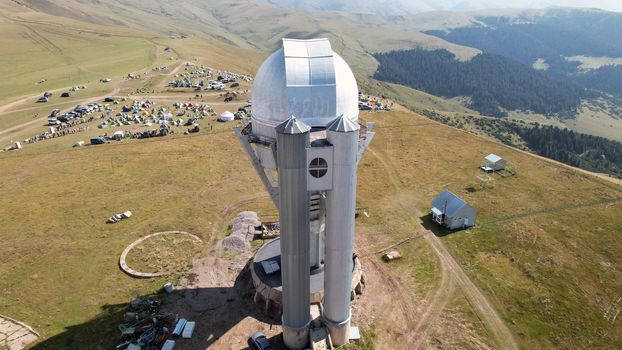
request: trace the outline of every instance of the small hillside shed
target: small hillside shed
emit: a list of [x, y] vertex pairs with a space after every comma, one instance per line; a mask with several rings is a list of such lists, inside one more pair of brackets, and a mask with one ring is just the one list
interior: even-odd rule
[[444, 190], [441, 194], [432, 201], [432, 218], [438, 223], [452, 230], [461, 229], [474, 226], [477, 214], [476, 210], [450, 191]]
[[487, 172], [497, 171], [505, 169], [507, 163], [508, 162], [497, 155], [493, 154], [490, 154], [484, 158], [484, 161], [481, 167], [481, 169]]

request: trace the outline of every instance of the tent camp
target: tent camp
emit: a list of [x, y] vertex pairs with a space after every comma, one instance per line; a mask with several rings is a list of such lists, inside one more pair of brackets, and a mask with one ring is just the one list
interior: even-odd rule
[[220, 116], [218, 120], [222, 122], [226, 122], [233, 121], [235, 118], [234, 114], [229, 111], [224, 111]]
[[476, 210], [450, 191], [445, 190], [437, 197], [432, 202], [432, 217], [437, 223], [446, 227], [452, 230], [465, 228], [474, 226], [477, 214]]
[[125, 133], [123, 131], [119, 130], [113, 133], [112, 138], [117, 141], [119, 141], [125, 137]]
[[484, 162], [482, 164], [480, 168], [484, 171], [486, 172], [490, 172], [497, 171], [505, 169], [506, 165], [507, 165], [507, 161], [498, 156], [494, 154], [490, 154], [484, 158]]

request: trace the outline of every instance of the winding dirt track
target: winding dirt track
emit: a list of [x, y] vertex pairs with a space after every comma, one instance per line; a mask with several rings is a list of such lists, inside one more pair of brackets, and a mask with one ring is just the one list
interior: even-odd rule
[[463, 270], [454, 259], [438, 237], [431, 232], [426, 230], [424, 237], [439, 257], [449, 269], [452, 278], [455, 279], [470, 304], [491, 333], [500, 349], [514, 349], [518, 350], [519, 348], [511, 332], [493, 307], [477, 286], [473, 283]]
[[[430, 302], [420, 316], [417, 324], [408, 338], [410, 343], [414, 338], [413, 349], [423, 348], [425, 344], [430, 329], [442, 314], [443, 310], [454, 294], [456, 285], [460, 287], [460, 291], [464, 294], [473, 309], [477, 314], [491, 334], [499, 349], [518, 350], [519, 348], [511, 332], [481, 290], [473, 283], [443, 244], [441, 240], [432, 232], [424, 228], [419, 220], [412, 219], [412, 224], [418, 226], [425, 240], [432, 248], [440, 260], [441, 272], [441, 281]], [[385, 169], [389, 178], [397, 193], [403, 193], [403, 188], [401, 178], [389, 158], [380, 155], [371, 147], [368, 151], [374, 156]], [[421, 216], [418, 212], [410, 203], [406, 203], [404, 197], [396, 196], [396, 200], [404, 212], [406, 212], [409, 218], [417, 218]]]
[[[20, 97], [19, 96], [17, 100], [14, 100], [3, 105], [0, 105], [0, 115], [4, 114], [8, 111], [12, 112], [14, 111], [10, 111], [13, 107], [17, 106], [26, 102], [31, 101], [36, 99], [42, 95], [42, 93], [35, 93], [37, 94], [32, 94]], [[58, 88], [60, 89], [48, 90], [49, 91], [54, 93], [63, 90], [67, 88]]]

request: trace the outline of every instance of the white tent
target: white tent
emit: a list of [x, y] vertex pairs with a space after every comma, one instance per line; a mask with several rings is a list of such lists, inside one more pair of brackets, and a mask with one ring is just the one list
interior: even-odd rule
[[224, 111], [220, 116], [218, 120], [222, 122], [226, 122], [233, 121], [235, 118], [234, 114], [229, 111]]
[[120, 140], [124, 138], [125, 137], [125, 133], [123, 131], [119, 130], [113, 133], [112, 138], [116, 140]]

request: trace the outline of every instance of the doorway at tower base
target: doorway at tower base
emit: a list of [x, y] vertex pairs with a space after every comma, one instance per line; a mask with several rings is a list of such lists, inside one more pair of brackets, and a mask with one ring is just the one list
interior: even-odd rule
[[[278, 238], [267, 243], [257, 251], [250, 266], [255, 292], [254, 301], [264, 307], [264, 311], [274, 316], [281, 314], [282, 287], [280, 269], [280, 239]], [[312, 273], [310, 277], [310, 304], [322, 303], [324, 296], [324, 271], [321, 269]], [[359, 257], [353, 256], [353, 267], [351, 295], [352, 301], [356, 294], [362, 294], [365, 281]]]

